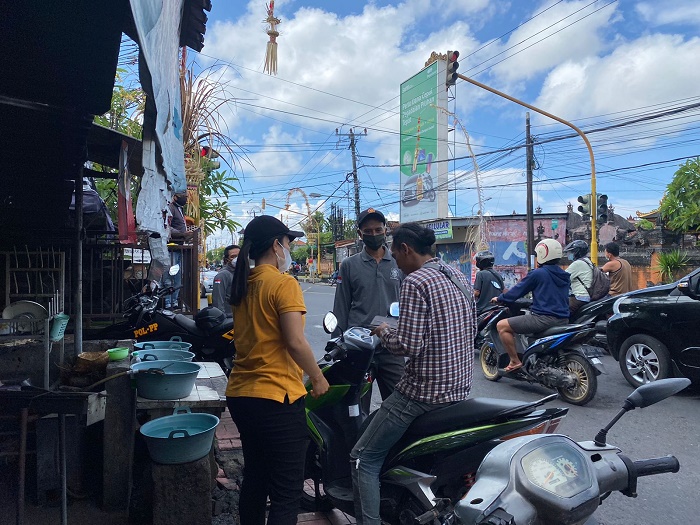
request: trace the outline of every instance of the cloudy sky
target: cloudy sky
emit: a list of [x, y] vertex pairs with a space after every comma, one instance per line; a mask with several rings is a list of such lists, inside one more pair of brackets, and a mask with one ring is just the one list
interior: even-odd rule
[[[619, 214], [626, 216], [656, 208], [665, 188], [684, 157], [700, 155], [699, 139], [700, 101], [700, 4], [695, 0], [614, 1], [564, 0], [535, 1], [475, 0], [336, 1], [277, 0], [274, 13], [280, 18], [277, 77], [263, 73], [266, 42], [264, 2], [213, 1], [203, 51], [196, 58], [197, 64], [225, 82], [231, 99], [224, 109], [229, 133], [245, 152], [251, 164], [239, 166], [240, 192], [230, 203], [239, 221], [244, 224], [266, 203], [266, 214], [284, 206], [291, 187], [323, 196], [309, 199], [312, 209], [319, 207], [327, 213], [331, 201], [354, 214], [351, 188], [345, 179], [353, 167], [347, 141], [335, 134], [368, 129], [358, 142], [361, 207], [378, 207], [398, 220], [399, 154], [399, 85], [421, 69], [432, 51], [460, 50], [459, 72], [571, 121], [588, 133], [595, 153], [599, 192], [606, 193]], [[460, 80], [456, 87], [456, 115], [468, 133], [478, 160], [488, 213], [525, 213], [525, 149], [501, 150], [524, 144], [525, 109]], [[547, 212], [562, 212], [580, 194], [590, 192], [590, 162], [581, 138], [565, 138], [571, 130], [538, 115], [531, 114], [535, 143], [535, 205]], [[473, 168], [469, 159], [450, 163], [450, 215], [470, 215], [477, 201]], [[456, 131], [454, 156], [465, 155], [464, 133]], [[291, 209], [305, 213], [304, 201], [296, 191], [290, 198]], [[292, 214], [290, 224], [304, 216]]]

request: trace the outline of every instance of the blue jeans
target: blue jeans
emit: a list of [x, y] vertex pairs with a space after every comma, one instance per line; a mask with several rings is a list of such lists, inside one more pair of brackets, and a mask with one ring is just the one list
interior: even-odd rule
[[[176, 288], [182, 285], [182, 252], [179, 250], [174, 250], [170, 253], [171, 263], [170, 261], [171, 266], [178, 264], [180, 269], [176, 275], [172, 276], [166, 273], [163, 277], [164, 286], [172, 286]], [[178, 301], [180, 290], [178, 289], [172, 294], [165, 296], [164, 303], [165, 301], [165, 308], [173, 308], [178, 306]]]
[[380, 525], [380, 490], [379, 475], [385, 459], [392, 446], [398, 442], [412, 422], [419, 416], [434, 409], [441, 408], [450, 404], [430, 404], [412, 400], [395, 390], [382, 404], [374, 417], [350, 453], [355, 509], [355, 517], [358, 525]]

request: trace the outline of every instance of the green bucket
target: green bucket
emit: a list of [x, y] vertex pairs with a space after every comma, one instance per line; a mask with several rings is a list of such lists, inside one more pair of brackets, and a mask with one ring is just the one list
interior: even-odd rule
[[66, 327], [67, 327], [70, 318], [67, 314], [59, 313], [54, 318], [51, 325], [50, 334], [50, 339], [55, 342], [60, 341], [64, 336]]

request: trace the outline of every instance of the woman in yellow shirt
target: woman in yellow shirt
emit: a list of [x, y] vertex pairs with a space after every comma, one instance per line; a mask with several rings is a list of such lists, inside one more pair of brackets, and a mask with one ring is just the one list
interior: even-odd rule
[[263, 215], [253, 219], [244, 230], [244, 240], [233, 277], [231, 296], [237, 353], [226, 391], [228, 408], [240, 433], [244, 458], [244, 468], [239, 507], [241, 525], [263, 525], [265, 521], [266, 500], [270, 499], [268, 523], [272, 525], [295, 525], [303, 489], [304, 465], [308, 442], [304, 405], [306, 390], [302, 380], [303, 371], [308, 374], [312, 383], [311, 395], [318, 397], [326, 392], [329, 386], [316, 362], [311, 348], [304, 335], [304, 316], [306, 310], [299, 282], [285, 272], [291, 265], [290, 241], [304, 233], [289, 230], [282, 222], [271, 216]]

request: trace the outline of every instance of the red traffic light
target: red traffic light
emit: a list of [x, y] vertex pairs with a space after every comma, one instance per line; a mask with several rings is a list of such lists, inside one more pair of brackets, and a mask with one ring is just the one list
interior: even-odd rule
[[457, 76], [457, 70], [459, 66], [457, 60], [459, 56], [459, 51], [448, 51], [447, 54], [446, 76], [446, 88], [452, 86], [456, 84]]

